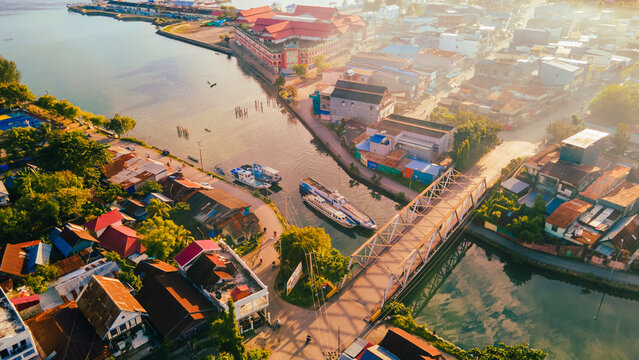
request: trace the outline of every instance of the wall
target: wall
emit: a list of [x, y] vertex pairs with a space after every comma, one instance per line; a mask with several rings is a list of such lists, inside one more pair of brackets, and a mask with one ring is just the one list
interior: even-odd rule
[[575, 73], [561, 69], [546, 63], [542, 62], [539, 69], [539, 77], [542, 84], [547, 85], [574, 85], [573, 83], [575, 79]]

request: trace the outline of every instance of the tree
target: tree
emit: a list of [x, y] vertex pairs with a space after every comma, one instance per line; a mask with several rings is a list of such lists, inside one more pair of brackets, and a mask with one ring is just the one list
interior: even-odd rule
[[551, 121], [546, 127], [546, 131], [547, 141], [552, 144], [559, 142], [584, 129], [585, 127], [580, 118], [573, 114], [573, 117], [569, 120], [560, 119], [560, 120]]
[[592, 115], [601, 120], [609, 124], [623, 123], [630, 124], [636, 123], [636, 115], [639, 110], [639, 84], [635, 83], [627, 83], [622, 85], [616, 84], [609, 85], [605, 87], [594, 97], [589, 106]]
[[544, 218], [541, 216], [530, 217], [525, 215], [515, 219], [505, 227], [512, 232], [514, 237], [526, 243], [542, 243], [544, 239], [543, 231], [544, 229]]
[[294, 85], [290, 85], [286, 87], [286, 92], [287, 92], [289, 97], [294, 98], [298, 97], [297, 96], [297, 89]]
[[296, 64], [298, 65], [294, 65], [292, 69], [298, 76], [302, 77], [306, 75], [307, 73], [307, 65], [305, 64]]
[[16, 160], [21, 159], [21, 158], [34, 155], [36, 150], [41, 142], [35, 129], [26, 127], [24, 128], [13, 128], [4, 132], [2, 141], [0, 143], [0, 147], [5, 149], [6, 153], [10, 156], [11, 159]]
[[136, 127], [136, 121], [129, 117], [116, 114], [113, 118], [108, 121], [105, 125], [106, 129], [115, 132], [119, 136], [127, 133], [131, 130]]
[[169, 218], [170, 214], [171, 207], [167, 204], [157, 199], [151, 199], [149, 203], [146, 208], [147, 216], [148, 218], [159, 217], [165, 219]]
[[2, 245], [8, 242], [12, 242], [20, 239], [24, 239], [25, 234], [27, 230], [25, 225], [27, 221], [28, 217], [27, 213], [13, 207], [0, 208], [0, 239], [2, 239]]
[[320, 276], [334, 283], [339, 283], [348, 271], [349, 258], [341, 255], [341, 254], [337, 249], [332, 248], [328, 249], [320, 249], [316, 252], [316, 256], [315, 258], [318, 272]]
[[21, 74], [16, 65], [14, 61], [11, 61], [0, 56], [0, 84], [19, 83], [21, 79]]
[[318, 55], [313, 58], [313, 62], [315, 66], [318, 70], [320, 72], [322, 72], [327, 69], [331, 66], [326, 60], [326, 58], [324, 55], [320, 54], [321, 55]]
[[632, 80], [637, 81], [639, 80], [639, 63], [634, 63], [634, 64], [628, 67], [621, 72], [622, 77]]
[[[289, 229], [284, 231], [280, 238], [280, 243], [275, 245], [280, 253], [281, 266], [291, 272], [297, 266], [300, 261], [303, 261], [304, 273], [307, 273], [306, 261], [304, 261], [307, 253], [314, 251], [318, 251], [331, 248], [331, 241], [330, 237], [323, 228], [316, 228], [308, 226], [303, 228], [292, 226]], [[279, 251], [284, 248], [286, 251]]]
[[[502, 127], [499, 123], [485, 117], [469, 112], [462, 111], [454, 115], [454, 119], [449, 119], [457, 126], [457, 130], [454, 135], [454, 141], [452, 157], [456, 164], [457, 169], [461, 171], [468, 169], [483, 155], [501, 143], [498, 134]], [[441, 113], [447, 117], [446, 112]]]
[[143, 186], [140, 190], [137, 195], [141, 198], [145, 198], [147, 196], [152, 193], [160, 193], [164, 190], [163, 189], [162, 185], [158, 183], [159, 182], [152, 180], [148, 180], [150, 181], [145, 182]]
[[617, 128], [612, 140], [614, 147], [614, 153], [619, 156], [623, 155], [628, 147], [629, 142], [631, 135], [629, 132], [629, 128], [627, 124], [623, 123], [617, 124]]
[[139, 276], [134, 273], [134, 268], [123, 260], [117, 252], [110, 251], [105, 254], [105, 258], [110, 261], [113, 261], [117, 263], [121, 270], [118, 279], [122, 282], [128, 284], [137, 292], [142, 288], [142, 282]]
[[246, 360], [247, 356], [246, 349], [239, 329], [235, 317], [235, 307], [233, 301], [229, 297], [227, 304], [228, 310], [221, 313], [219, 318], [211, 323], [210, 336], [217, 341], [220, 354], [223, 353], [228, 353], [236, 360]]
[[59, 269], [52, 265], [46, 264], [48, 265], [38, 265], [35, 272], [26, 276], [22, 281], [22, 285], [26, 286], [32, 289], [35, 293], [39, 294], [45, 292], [47, 288], [49, 282], [57, 278], [59, 273]]
[[25, 85], [17, 83], [10, 83], [6, 84], [0, 84], [0, 105], [6, 107], [11, 107], [19, 105], [23, 103], [28, 102], [35, 100], [35, 95], [32, 94], [29, 88]]
[[256, 348], [257, 349], [251, 349], [247, 351], [247, 360], [266, 360], [268, 359], [270, 355], [270, 351], [268, 350]]
[[105, 127], [107, 123], [107, 121], [105, 117], [101, 115], [96, 115], [92, 113], [88, 112], [84, 112], [82, 115], [83, 119], [88, 122], [95, 126], [100, 127]]
[[48, 110], [53, 110], [54, 107], [57, 102], [57, 98], [53, 96], [48, 94], [46, 94], [41, 96], [33, 103], [36, 105], [41, 108]]
[[538, 194], [534, 202], [533, 206], [533, 210], [539, 215], [545, 216], [546, 212], [546, 203], [543, 198], [542, 194]]
[[59, 115], [64, 117], [68, 119], [75, 119], [80, 113], [80, 108], [71, 104], [68, 100], [64, 99], [53, 104], [53, 110]]
[[108, 163], [112, 157], [111, 153], [108, 150], [108, 145], [103, 144], [87, 139], [85, 135], [79, 131], [73, 131], [71, 132], [62, 132], [54, 133], [49, 140], [49, 145], [40, 150], [38, 154], [38, 163], [43, 170], [52, 171], [69, 170], [75, 174], [84, 178], [88, 181], [100, 178], [99, 169]]
[[495, 345], [486, 345], [483, 349], [475, 348], [468, 350], [468, 354], [472, 359], [491, 360], [544, 360], [548, 355], [541, 350], [529, 348], [529, 344], [524, 343], [514, 346], [506, 345], [500, 342]]
[[276, 78], [275, 82], [275, 86], [277, 86], [279, 88], [283, 87], [286, 83], [286, 79], [281, 75], [280, 75]]
[[148, 219], [142, 223], [138, 232], [145, 237], [140, 240], [147, 249], [146, 253], [161, 260], [170, 258], [189, 244], [193, 239], [190, 232], [183, 227], [175, 224], [172, 220], [164, 219], [158, 217], [154, 217]]

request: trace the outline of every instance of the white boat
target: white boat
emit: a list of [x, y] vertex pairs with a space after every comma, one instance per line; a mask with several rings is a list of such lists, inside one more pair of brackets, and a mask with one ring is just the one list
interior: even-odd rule
[[253, 173], [257, 180], [267, 183], [272, 184], [278, 183], [282, 179], [278, 171], [270, 167], [261, 165], [259, 164], [255, 163], [252, 165], [244, 165], [240, 167]]
[[346, 228], [352, 228], [358, 225], [351, 220], [348, 216], [331, 205], [327, 201], [321, 197], [316, 195], [308, 194], [303, 196], [303, 200], [310, 206], [320, 212], [328, 218]]
[[236, 180], [239, 182], [257, 189], [269, 188], [272, 184], [267, 183], [257, 180], [252, 172], [241, 168], [236, 168], [231, 170], [231, 172]]
[[354, 222], [358, 225], [367, 229], [375, 230], [377, 227], [373, 219], [357, 208], [353, 205], [349, 203], [347, 199], [336, 191], [332, 191], [327, 188], [312, 178], [304, 178], [300, 183], [300, 188], [303, 192], [319, 196], [326, 200], [331, 205], [345, 214]]

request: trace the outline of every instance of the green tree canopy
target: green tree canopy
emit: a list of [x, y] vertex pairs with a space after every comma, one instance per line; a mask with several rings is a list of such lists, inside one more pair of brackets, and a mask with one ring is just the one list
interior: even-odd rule
[[324, 55], [320, 54], [321, 55], [318, 55], [313, 58], [313, 62], [314, 66], [318, 69], [319, 72], [322, 72], [327, 69], [332, 65], [326, 61], [326, 57]]
[[548, 355], [541, 350], [529, 348], [529, 345], [525, 343], [513, 346], [507, 345], [501, 342], [496, 345], [486, 345], [483, 349], [475, 348], [468, 350], [468, 354], [472, 359], [491, 360], [544, 360]]
[[22, 285], [31, 288], [35, 293], [39, 294], [45, 292], [47, 288], [49, 282], [57, 278], [59, 273], [59, 269], [52, 265], [38, 265], [35, 272], [26, 276], [22, 280]]
[[619, 156], [623, 155], [626, 150], [627, 150], [629, 142], [631, 135], [629, 131], [629, 126], [624, 123], [618, 123], [616, 131], [612, 139], [612, 142], [614, 146], [614, 153]]
[[35, 100], [35, 95], [32, 94], [29, 88], [25, 85], [19, 83], [15, 83], [0, 84], [0, 107], [11, 107]]
[[305, 64], [296, 64], [298, 65], [294, 65], [292, 69], [297, 75], [301, 77], [306, 75], [307, 71], [307, 65]]
[[617, 84], [607, 85], [594, 97], [589, 106], [592, 115], [608, 124], [624, 123], [629, 124], [633, 124], [637, 122], [636, 114], [639, 112], [639, 84], [635, 83], [627, 83], [622, 85]]
[[54, 107], [57, 102], [57, 98], [51, 95], [47, 94], [41, 96], [33, 103], [36, 105], [44, 109], [49, 110], [53, 110]]
[[579, 117], [574, 114], [570, 120], [565, 119], [555, 120], [550, 122], [546, 127], [546, 133], [547, 141], [552, 144], [558, 143], [576, 133], [584, 129], [585, 126]]
[[172, 220], [164, 219], [160, 217], [154, 217], [148, 219], [142, 223], [138, 232], [145, 236], [140, 240], [147, 249], [146, 253], [161, 260], [165, 260], [170, 258], [175, 255], [189, 244], [193, 239], [190, 232], [183, 227], [175, 224]]
[[243, 339], [237, 324], [235, 317], [235, 307], [232, 300], [230, 297], [227, 303], [228, 311], [225, 311], [220, 314], [220, 318], [212, 322], [210, 332], [210, 336], [218, 342], [218, 348], [220, 353], [227, 353], [231, 355], [234, 360], [247, 360], [247, 354]]
[[0, 144], [0, 148], [4, 148], [6, 152], [12, 159], [16, 160], [34, 154], [41, 142], [37, 132], [34, 128], [24, 127], [26, 128], [13, 128], [4, 132]]
[[16, 83], [20, 82], [21, 78], [21, 74], [16, 65], [14, 61], [11, 61], [0, 56], [0, 84], [6, 84], [16, 82]]
[[49, 145], [40, 150], [38, 157], [40, 167], [48, 171], [70, 170], [75, 174], [84, 178], [88, 181], [98, 179], [100, 175], [99, 169], [108, 163], [112, 157], [111, 153], [108, 150], [108, 145], [103, 144], [87, 139], [85, 135], [79, 131], [73, 131], [71, 132], [57, 132], [53, 134], [49, 140]]
[[133, 129], [136, 125], [136, 121], [129, 117], [117, 114], [107, 122], [106, 122], [105, 126], [107, 130], [113, 131], [119, 136], [127, 133]]
[[498, 134], [502, 129], [501, 125], [493, 120], [487, 118], [470, 112], [459, 112], [450, 118], [447, 111], [439, 110], [430, 116], [432, 118], [444, 120], [458, 128], [454, 135], [454, 143], [453, 150], [451, 155], [456, 164], [457, 169], [461, 171], [468, 169], [482, 156], [501, 143]]
[[165, 219], [170, 217], [171, 206], [157, 199], [151, 199], [146, 208], [147, 213], [147, 217], [151, 218], [158, 217]]
[[150, 180], [145, 182], [143, 186], [140, 190], [136, 195], [137, 196], [141, 198], [143, 198], [147, 196], [152, 193], [160, 193], [164, 190], [163, 189], [162, 185], [158, 183], [159, 182], [152, 180]]
[[56, 102], [53, 106], [53, 110], [58, 114], [68, 119], [75, 119], [81, 112], [80, 108], [74, 105], [67, 100], [65, 99]]
[[279, 88], [283, 87], [286, 83], [286, 79], [281, 75], [280, 75], [276, 78], [275, 83], [275, 85]]

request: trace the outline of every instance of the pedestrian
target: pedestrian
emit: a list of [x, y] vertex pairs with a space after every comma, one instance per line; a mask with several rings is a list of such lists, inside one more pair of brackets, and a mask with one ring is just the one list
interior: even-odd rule
[[272, 263], [272, 267], [275, 268], [276, 267], [276, 263], [274, 260]]
[[263, 258], [260, 258], [260, 266], [261, 266], [263, 262]]
[[277, 238], [277, 233], [278, 232], [274, 231], [273, 236], [275, 238]]
[[263, 232], [265, 235], [267, 231], [267, 227], [264, 227]]
[[147, 159], [150, 158], [150, 155], [147, 151], [146, 153], [146, 157]]

